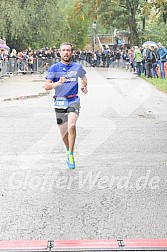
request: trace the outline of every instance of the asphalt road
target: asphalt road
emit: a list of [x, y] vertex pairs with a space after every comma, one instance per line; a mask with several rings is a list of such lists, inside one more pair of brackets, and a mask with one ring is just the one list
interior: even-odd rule
[[123, 238], [167, 238], [167, 191], [166, 187], [167, 171], [167, 95], [161, 92], [143, 80], [132, 74], [121, 70], [86, 68], [89, 86], [89, 91], [88, 95], [81, 94], [81, 111], [77, 126], [77, 139], [75, 148], [76, 170], [67, 170], [65, 150], [60, 138], [53, 108], [52, 92], [46, 94], [43, 88], [44, 82], [43, 76], [32, 75], [14, 76], [0, 83], [0, 123], [1, 127], [0, 138], [0, 240], [55, 239], [105, 239], [112, 238], [116, 239]]

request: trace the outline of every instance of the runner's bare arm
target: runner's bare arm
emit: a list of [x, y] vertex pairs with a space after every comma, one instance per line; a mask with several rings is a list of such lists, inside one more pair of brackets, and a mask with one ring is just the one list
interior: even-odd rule
[[64, 83], [65, 81], [65, 77], [60, 77], [59, 81], [53, 83], [52, 80], [48, 80], [50, 79], [46, 80], [45, 85], [45, 90], [47, 91], [53, 89], [58, 86]]
[[85, 75], [82, 79], [81, 77], [81, 91], [86, 94], [88, 92], [87, 87], [87, 78]]

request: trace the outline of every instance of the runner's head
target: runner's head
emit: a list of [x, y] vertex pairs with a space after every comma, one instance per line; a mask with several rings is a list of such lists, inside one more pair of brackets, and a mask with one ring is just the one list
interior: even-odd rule
[[63, 63], [68, 64], [71, 60], [73, 52], [73, 48], [72, 44], [68, 42], [63, 42], [65, 43], [62, 43], [60, 47], [60, 51], [61, 59]]

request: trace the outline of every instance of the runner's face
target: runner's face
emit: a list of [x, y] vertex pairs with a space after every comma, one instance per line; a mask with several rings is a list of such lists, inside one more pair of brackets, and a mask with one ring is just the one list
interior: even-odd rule
[[64, 45], [61, 47], [61, 51], [60, 52], [62, 61], [64, 61], [66, 63], [70, 62], [72, 55], [72, 49], [70, 45]]

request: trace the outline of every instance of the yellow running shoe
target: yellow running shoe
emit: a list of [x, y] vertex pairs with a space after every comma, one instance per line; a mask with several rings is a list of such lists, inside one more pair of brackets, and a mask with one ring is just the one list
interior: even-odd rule
[[73, 154], [70, 153], [72, 152], [69, 152], [67, 158], [67, 164], [69, 169], [75, 169], [75, 162]]

